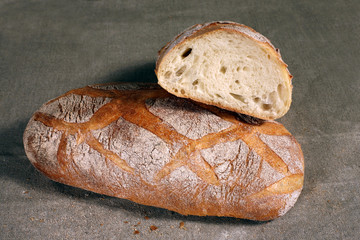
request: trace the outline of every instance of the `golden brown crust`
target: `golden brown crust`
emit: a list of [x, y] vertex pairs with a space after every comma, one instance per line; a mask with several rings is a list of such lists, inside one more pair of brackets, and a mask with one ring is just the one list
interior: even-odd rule
[[258, 126], [241, 122], [232, 112], [174, 97], [153, 85], [139, 87], [135, 84], [125, 85], [118, 84], [90, 86], [73, 90], [47, 103], [36, 112], [26, 128], [24, 135], [24, 144], [27, 156], [35, 167], [53, 180], [99, 193], [131, 200], [141, 204], [155, 206], [175, 211], [185, 215], [200, 215], [227, 216], [257, 220], [269, 220], [281, 216], [293, 206], [302, 188], [304, 164], [301, 149], [297, 142], [281, 124], [275, 122], [267, 121]]

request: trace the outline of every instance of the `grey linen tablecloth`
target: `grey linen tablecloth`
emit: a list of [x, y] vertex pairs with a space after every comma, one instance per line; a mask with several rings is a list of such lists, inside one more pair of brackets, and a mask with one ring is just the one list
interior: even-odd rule
[[[359, 0], [339, 1], [255, 1], [251, 0], [241, 1], [100, 1], [68, 1], [2, 0], [0, 4], [0, 84], [0, 239], [343, 239], [360, 239], [360, 163], [359, 159], [360, 151], [360, 4]], [[281, 218], [264, 223], [228, 218], [184, 216], [166, 210], [139, 205], [129, 201], [100, 195], [53, 182], [42, 175], [32, 166], [25, 155], [22, 143], [22, 135], [29, 118], [43, 103], [69, 90], [90, 84], [110, 82], [156, 82], [154, 67], [158, 50], [175, 35], [191, 25], [215, 20], [230, 20], [248, 25], [268, 37], [276, 47], [280, 48], [283, 57], [294, 77], [293, 102], [290, 111], [280, 120], [302, 145], [306, 166], [304, 190], [294, 208]]]

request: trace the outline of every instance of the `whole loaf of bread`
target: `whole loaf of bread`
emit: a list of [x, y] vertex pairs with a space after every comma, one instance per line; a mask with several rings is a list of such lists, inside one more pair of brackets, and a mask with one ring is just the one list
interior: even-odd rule
[[159, 207], [174, 211], [184, 215], [198, 215], [225, 216], [265, 221], [284, 215], [295, 203], [303, 187], [304, 161], [300, 146], [292, 135], [279, 123], [272, 121], [265, 121], [258, 125], [249, 124], [241, 120], [236, 114], [214, 107], [175, 97], [154, 84], [108, 84], [90, 86], [73, 90], [43, 105], [29, 121], [23, 137], [26, 154], [33, 165], [46, 176], [55, 181], [106, 195], [132, 200], [137, 203]]

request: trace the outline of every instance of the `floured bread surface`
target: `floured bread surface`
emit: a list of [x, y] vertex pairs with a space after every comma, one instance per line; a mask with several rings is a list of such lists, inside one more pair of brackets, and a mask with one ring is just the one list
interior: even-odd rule
[[138, 203], [164, 208], [186, 215], [197, 215], [226, 216], [258, 220], [271, 220], [284, 214], [294, 205], [303, 185], [304, 161], [300, 146], [282, 125], [273, 121], [265, 121], [259, 125], [253, 125], [240, 121], [234, 113], [211, 106], [197, 103], [187, 99], [177, 98], [156, 85], [123, 84], [87, 86], [73, 90], [45, 104], [37, 111], [29, 122], [25, 131], [23, 140], [26, 153], [32, 164], [49, 178], [62, 183], [103, 194], [131, 200]]
[[197, 101], [218, 106], [222, 108], [264, 119], [275, 119], [284, 115], [289, 109], [291, 102], [291, 94], [292, 90], [291, 81], [292, 77], [287, 70], [287, 65], [283, 62], [279, 53], [266, 38], [252, 29], [243, 25], [227, 22], [217, 22], [200, 25], [196, 25], [182, 33], [160, 51], [156, 72], [160, 85], [171, 93], [181, 97], [190, 98]]

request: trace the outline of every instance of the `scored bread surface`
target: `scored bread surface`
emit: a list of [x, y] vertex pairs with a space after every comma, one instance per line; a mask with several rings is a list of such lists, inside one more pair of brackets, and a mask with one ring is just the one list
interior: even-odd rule
[[275, 119], [284, 115], [290, 109], [292, 89], [291, 81], [292, 77], [283, 61], [279, 52], [270, 42], [267, 38], [254, 30], [244, 25], [231, 22], [212, 22], [204, 24], [198, 24], [189, 28], [175, 38], [160, 50], [155, 70], [160, 85], [171, 93], [179, 97], [190, 98], [194, 100], [263, 119]]
[[174, 97], [156, 85], [126, 84], [98, 85], [73, 90], [45, 104], [37, 111], [29, 122], [24, 134], [24, 144], [27, 156], [33, 165], [48, 177], [59, 182], [103, 194], [131, 200], [138, 203], [164, 208], [186, 215], [199, 215], [226, 216], [258, 220], [270, 220], [285, 214], [294, 204], [300, 193], [303, 183], [304, 163], [301, 148], [292, 135], [279, 122], [267, 121], [258, 126], [242, 122], [232, 113], [221, 109]]

